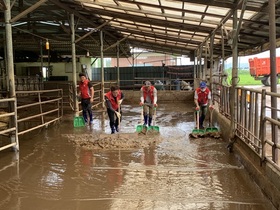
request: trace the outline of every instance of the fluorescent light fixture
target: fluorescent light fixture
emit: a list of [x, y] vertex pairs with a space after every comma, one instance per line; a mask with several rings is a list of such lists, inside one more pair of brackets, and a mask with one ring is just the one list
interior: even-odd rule
[[27, 22], [22, 22], [18, 23], [12, 24], [12, 27], [14, 27], [27, 24]]
[[61, 25], [53, 22], [51, 22], [40, 21], [38, 22], [43, 24], [55, 26], [59, 26]]

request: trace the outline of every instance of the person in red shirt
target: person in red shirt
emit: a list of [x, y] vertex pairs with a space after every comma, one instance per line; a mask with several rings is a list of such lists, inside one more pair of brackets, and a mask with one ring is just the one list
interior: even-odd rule
[[[205, 117], [207, 113], [207, 108], [208, 104], [211, 104], [211, 91], [209, 89], [206, 84], [207, 83], [203, 81], [200, 83], [200, 87], [199, 87], [195, 90], [194, 97], [194, 101], [196, 106], [196, 110], [199, 111], [200, 111], [199, 124], [199, 129], [204, 129], [203, 124]], [[213, 106], [211, 105], [208, 107], [213, 110]]]
[[144, 126], [151, 126], [152, 124], [152, 119], [154, 112], [154, 111], [157, 106], [157, 89], [153, 86], [152, 86], [150, 81], [146, 81], [144, 85], [142, 86], [140, 90], [141, 94], [140, 101], [140, 106], [145, 106], [143, 107], [144, 111]]
[[120, 86], [111, 86], [110, 91], [105, 94], [105, 101], [107, 109], [111, 131], [111, 134], [114, 134], [115, 132], [119, 132], [119, 121], [122, 121], [121, 120], [121, 113], [122, 115], [121, 109], [121, 105], [124, 98], [124, 94], [121, 91], [119, 87]]
[[[86, 124], [92, 124], [93, 122], [93, 117], [92, 113], [91, 104], [93, 103], [94, 93], [94, 89], [91, 82], [89, 81], [84, 73], [79, 73], [80, 80], [79, 85], [79, 91], [78, 95], [81, 99], [82, 111], [83, 116]], [[88, 115], [90, 116], [87, 116]]]

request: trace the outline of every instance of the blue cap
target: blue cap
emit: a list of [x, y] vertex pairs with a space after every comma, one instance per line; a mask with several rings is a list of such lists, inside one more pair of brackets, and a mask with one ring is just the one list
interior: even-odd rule
[[200, 84], [200, 88], [205, 88], [207, 86], [206, 83], [207, 82], [202, 81]]

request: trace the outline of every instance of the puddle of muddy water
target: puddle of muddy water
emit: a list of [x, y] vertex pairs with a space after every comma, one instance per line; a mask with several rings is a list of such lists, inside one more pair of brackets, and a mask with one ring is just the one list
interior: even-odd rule
[[[205, 138], [201, 139], [189, 139], [188, 134], [193, 130], [194, 122], [187, 120], [193, 117], [193, 113], [186, 111], [185, 104], [177, 105], [175, 110], [169, 106], [158, 108], [158, 124], [160, 128], [160, 135], [147, 135], [137, 147], [130, 147], [130, 143], [139, 141], [137, 136], [127, 142], [123, 148], [105, 148], [85, 147], [78, 143], [82, 140], [91, 141], [102, 134], [109, 134], [108, 119], [102, 122], [102, 116], [95, 115], [95, 124], [91, 127], [73, 128], [72, 117], [66, 116], [61, 124], [48, 128], [37, 135], [27, 136], [20, 141], [20, 152], [16, 154], [7, 150], [0, 153], [0, 209], [11, 210], [30, 210], [34, 209], [67, 210], [118, 210], [122, 209], [135, 210], [153, 209], [162, 210], [168, 209], [199, 210], [261, 210], [274, 209], [259, 189], [250, 179], [242, 165], [226, 149], [227, 142], [220, 139]], [[122, 123], [122, 133], [134, 133], [139, 119], [138, 107], [132, 107], [127, 105], [123, 111], [129, 110]]]

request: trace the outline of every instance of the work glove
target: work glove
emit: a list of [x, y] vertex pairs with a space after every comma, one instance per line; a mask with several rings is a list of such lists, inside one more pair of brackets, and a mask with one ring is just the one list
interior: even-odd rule
[[123, 101], [123, 99], [119, 99], [121, 100], [118, 100], [118, 104], [121, 105]]
[[141, 106], [143, 106], [143, 103], [141, 102], [138, 104]]
[[210, 110], [213, 110], [214, 108], [213, 104], [212, 106], [211, 104], [209, 107]]
[[119, 112], [115, 111], [115, 113], [119, 119], [121, 116], [121, 114]]
[[156, 103], [153, 105], [156, 109], [158, 105]]
[[200, 107], [198, 106], [194, 109], [197, 111], [201, 110], [200, 109]]

